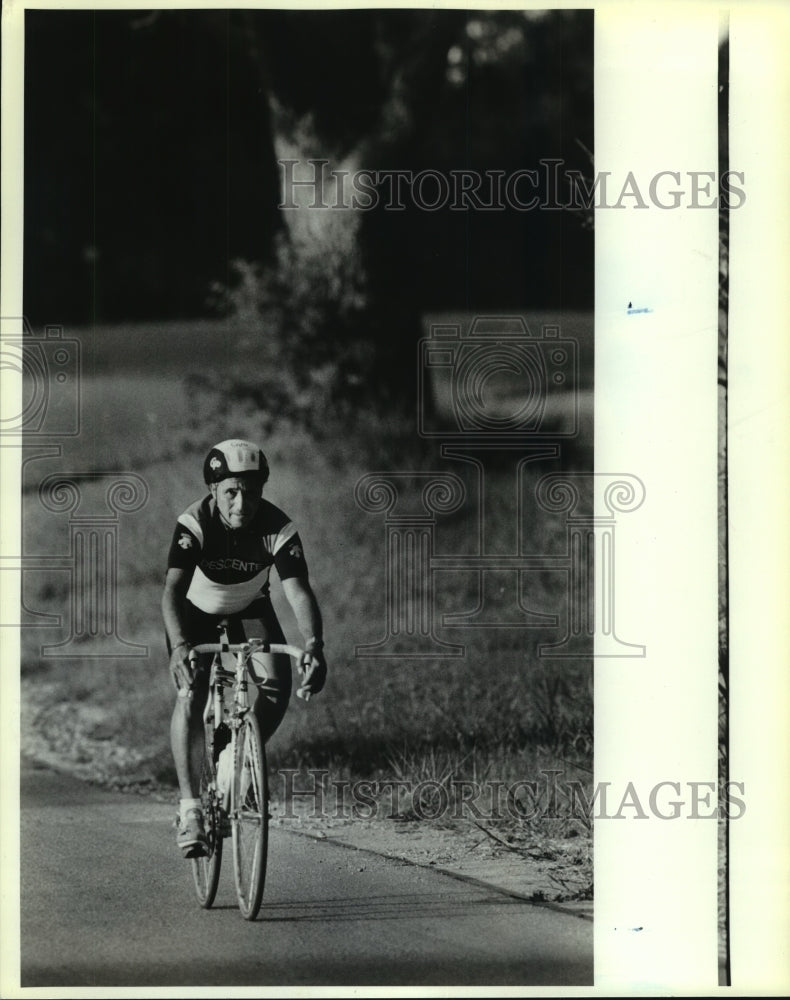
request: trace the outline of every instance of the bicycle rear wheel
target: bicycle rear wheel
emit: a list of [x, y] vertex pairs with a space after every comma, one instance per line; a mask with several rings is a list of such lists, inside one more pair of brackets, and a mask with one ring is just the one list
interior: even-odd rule
[[220, 827], [219, 807], [216, 789], [216, 773], [211, 753], [208, 746], [205, 751], [201, 768], [200, 787], [200, 797], [202, 804], [205, 829], [208, 841], [208, 855], [191, 859], [192, 871], [197, 898], [202, 908], [211, 908], [216, 895], [220, 874], [222, 855], [222, 833]]
[[246, 920], [254, 920], [260, 908], [265, 881], [268, 845], [268, 786], [264, 748], [257, 721], [252, 713], [247, 713], [237, 731], [234, 761], [234, 775], [232, 821], [232, 835], [235, 879], [239, 907]]

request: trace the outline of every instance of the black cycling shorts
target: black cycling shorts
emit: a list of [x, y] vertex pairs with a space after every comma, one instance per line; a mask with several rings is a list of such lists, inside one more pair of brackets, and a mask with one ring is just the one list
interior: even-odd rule
[[[285, 639], [270, 598], [265, 595], [253, 601], [244, 611], [231, 614], [208, 614], [186, 600], [186, 640], [190, 646], [205, 643], [216, 643], [219, 637], [219, 625], [224, 621], [228, 621], [228, 638], [230, 643], [242, 643], [247, 638], [243, 623], [246, 620], [256, 620], [264, 625], [263, 629], [259, 626], [254, 637], [277, 643], [285, 643]], [[168, 656], [172, 651], [170, 641], [167, 637]]]

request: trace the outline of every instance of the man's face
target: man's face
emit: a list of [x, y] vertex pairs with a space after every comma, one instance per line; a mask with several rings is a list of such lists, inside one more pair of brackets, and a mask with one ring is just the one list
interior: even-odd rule
[[261, 491], [260, 486], [256, 481], [237, 477], [230, 477], [217, 484], [212, 484], [211, 491], [216, 501], [219, 512], [223, 520], [230, 528], [235, 529], [246, 527], [253, 519], [259, 508], [261, 500]]

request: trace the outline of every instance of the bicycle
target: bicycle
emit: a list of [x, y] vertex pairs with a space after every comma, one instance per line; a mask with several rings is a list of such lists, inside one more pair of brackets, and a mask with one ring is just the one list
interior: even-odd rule
[[[228, 642], [227, 623], [221, 623], [218, 643], [196, 644], [189, 655], [194, 658], [200, 653], [214, 653], [210, 671], [209, 688], [203, 717], [205, 741], [199, 789], [208, 844], [207, 854], [192, 859], [192, 871], [197, 898], [203, 908], [209, 909], [214, 901], [219, 881], [224, 839], [230, 834], [233, 847], [234, 876], [239, 909], [246, 920], [255, 920], [261, 905], [266, 873], [268, 846], [269, 797], [265, 752], [256, 717], [252, 711], [248, 688], [248, 663], [254, 652], [292, 655], [303, 674], [311, 662], [310, 654], [296, 646], [252, 638], [236, 645]], [[311, 693], [299, 688], [296, 695], [308, 701]], [[233, 689], [230, 704], [225, 696], [226, 689]]]

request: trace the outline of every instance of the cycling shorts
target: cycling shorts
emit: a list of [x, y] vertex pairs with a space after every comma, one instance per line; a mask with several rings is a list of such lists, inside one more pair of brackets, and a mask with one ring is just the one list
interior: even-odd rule
[[[265, 595], [254, 601], [243, 611], [232, 614], [210, 614], [203, 611], [187, 600], [186, 607], [185, 637], [190, 646], [205, 643], [214, 643], [218, 641], [220, 623], [225, 619], [228, 623], [228, 638], [231, 643], [244, 642], [247, 638], [243, 622], [254, 619], [263, 624], [263, 631], [259, 624], [254, 637], [263, 638], [270, 642], [284, 643], [285, 639], [270, 598]], [[168, 637], [167, 641], [168, 655], [173, 651]]]

